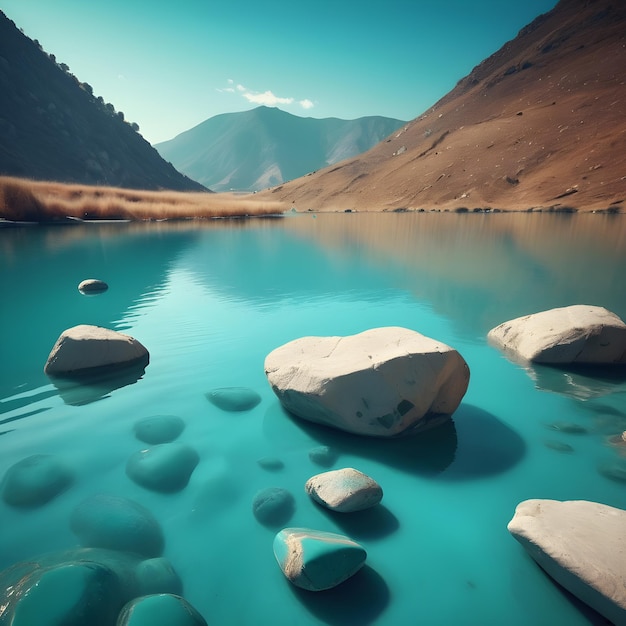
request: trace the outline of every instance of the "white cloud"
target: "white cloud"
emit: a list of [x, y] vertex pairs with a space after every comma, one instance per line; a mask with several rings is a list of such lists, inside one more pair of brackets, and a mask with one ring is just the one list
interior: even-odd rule
[[305, 100], [301, 100], [297, 103], [303, 108], [306, 109], [310, 109], [314, 107], [314, 103], [310, 100], [308, 99], [303, 99]]
[[262, 93], [243, 92], [242, 94], [249, 102], [261, 105], [274, 106], [281, 104], [286, 105], [292, 104], [295, 98], [287, 97], [278, 97], [269, 90], [268, 90]]

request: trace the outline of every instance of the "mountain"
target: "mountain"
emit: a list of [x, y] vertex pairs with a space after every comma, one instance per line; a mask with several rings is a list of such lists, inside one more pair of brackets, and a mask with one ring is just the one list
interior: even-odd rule
[[622, 0], [561, 0], [553, 10], [536, 18], [503, 47], [472, 70], [448, 94], [403, 129], [365, 153], [261, 194], [294, 205], [298, 210], [491, 209], [525, 210], [534, 208], [626, 211], [626, 3]]
[[304, 118], [292, 115], [276, 108], [261, 106], [245, 112], [217, 115], [168, 141], [154, 145], [160, 154], [181, 171], [215, 191], [239, 190], [255, 191], [290, 180], [363, 152], [382, 140], [407, 122], [375, 115], [354, 120]]
[[116, 112], [113, 106], [94, 96], [90, 85], [78, 81], [64, 64], [58, 64], [53, 56], [43, 51], [38, 43], [28, 38], [0, 10], [0, 174], [39, 179], [146, 189], [205, 190], [203, 186], [176, 171], [138, 132], [138, 127], [125, 122], [121, 112]]

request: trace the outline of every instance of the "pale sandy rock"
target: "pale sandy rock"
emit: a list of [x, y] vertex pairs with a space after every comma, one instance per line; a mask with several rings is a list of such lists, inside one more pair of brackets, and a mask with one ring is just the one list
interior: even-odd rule
[[626, 624], [626, 511], [598, 503], [586, 501], [561, 501], [532, 499], [522, 502], [517, 507], [513, 518], [508, 525], [508, 530], [524, 547], [532, 557], [552, 578], [569, 591], [615, 624]]
[[517, 318], [503, 323], [489, 331], [488, 340], [495, 346], [526, 361], [550, 364], [626, 364], [626, 324], [615, 314], [602, 307], [590, 305], [574, 305], [566, 307], [553, 309]]
[[344, 468], [326, 472], [311, 477], [305, 484], [305, 491], [313, 500], [331, 510], [339, 512], [352, 512], [364, 510], [379, 504], [383, 496], [383, 490], [377, 482], [367, 475], [353, 468]]
[[265, 359], [265, 371], [270, 385], [284, 407], [298, 417], [358, 434], [387, 437], [419, 431], [446, 421], [459, 405], [469, 385], [469, 368], [460, 354], [449, 346], [409, 329], [398, 327], [383, 327], [344, 337], [302, 337], [273, 350]]
[[147, 349], [137, 340], [131, 336], [101, 327], [89, 325], [78, 325], [66, 330], [59, 336], [48, 357], [44, 370], [45, 374], [58, 376], [76, 374], [86, 370], [90, 370], [110, 366], [123, 366], [143, 362], [147, 364], [149, 357]]

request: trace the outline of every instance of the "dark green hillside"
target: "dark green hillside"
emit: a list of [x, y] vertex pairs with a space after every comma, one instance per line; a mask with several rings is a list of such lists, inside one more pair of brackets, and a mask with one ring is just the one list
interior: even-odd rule
[[234, 190], [253, 191], [276, 185], [364, 152], [407, 123], [400, 120], [376, 116], [364, 117], [356, 120], [301, 118], [275, 108], [261, 106], [249, 111], [217, 115], [170, 140], [156, 145], [160, 154], [187, 175], [216, 191]]
[[141, 189], [202, 190], [202, 186], [183, 175], [162, 159], [155, 149], [139, 134], [137, 124], [128, 124], [112, 105], [95, 96], [87, 83], [82, 83], [70, 73], [69, 68], [41, 49], [38, 43], [29, 39], [0, 10], [0, 174], [46, 180], [99, 184]]

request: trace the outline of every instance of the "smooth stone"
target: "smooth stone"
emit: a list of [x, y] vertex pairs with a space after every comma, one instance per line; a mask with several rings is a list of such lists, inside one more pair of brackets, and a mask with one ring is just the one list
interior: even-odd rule
[[153, 594], [136, 598], [132, 600], [123, 607], [118, 617], [117, 626], [207, 626], [207, 623], [198, 611], [186, 600], [178, 595], [170, 594]]
[[261, 396], [253, 390], [246, 387], [225, 387], [212, 390], [205, 394], [208, 400], [217, 407], [223, 410], [233, 412], [240, 412], [250, 410], [259, 404], [261, 400]]
[[545, 442], [545, 446], [556, 451], [566, 453], [570, 453], [574, 451], [574, 448], [570, 445], [562, 442], [550, 440]]
[[383, 327], [344, 337], [301, 337], [274, 350], [265, 358], [265, 372], [272, 389], [285, 409], [303, 419], [361, 435], [389, 437], [412, 433], [441, 424], [457, 409], [469, 385], [469, 368], [460, 354], [449, 346], [409, 329], [397, 327]]
[[309, 478], [305, 484], [305, 491], [316, 502], [333, 511], [344, 513], [359, 511], [367, 509], [379, 504], [383, 496], [383, 490], [375, 480], [363, 473], [353, 468], [344, 468], [322, 473]]
[[36, 572], [26, 581], [21, 581], [20, 596], [13, 609], [13, 615], [9, 623], [13, 626], [31, 626], [49, 624], [87, 624], [95, 626], [106, 626], [114, 623], [117, 610], [116, 603], [123, 593], [120, 587], [120, 581], [113, 571], [103, 565], [95, 563], [69, 563]]
[[175, 440], [183, 431], [185, 427], [185, 423], [180, 417], [173, 415], [156, 415], [142, 419], [135, 423], [134, 428], [134, 433], [137, 439], [149, 444], [153, 444], [168, 443]]
[[83, 546], [104, 548], [136, 553], [148, 557], [157, 557], [162, 554], [164, 546], [164, 537], [159, 523], [149, 510], [132, 500], [112, 495], [99, 494], [88, 498], [79, 504], [72, 513], [70, 520], [71, 529], [78, 538]]
[[136, 483], [150, 490], [167, 493], [178, 492], [186, 487], [193, 472], [199, 461], [199, 454], [188, 445], [175, 442], [171, 443], [159, 444], [135, 453], [128, 459], [126, 467], [126, 474]]
[[74, 480], [73, 472], [56, 456], [44, 454], [38, 454], [27, 457], [10, 467], [7, 471], [0, 486], [3, 500], [9, 505], [24, 508], [41, 506], [69, 488]]
[[168, 559], [161, 557], [146, 559], [140, 562], [135, 569], [135, 575], [137, 580], [139, 595], [147, 595], [161, 592], [165, 590], [171, 593], [179, 594], [182, 593], [182, 582]]
[[317, 446], [310, 449], [308, 455], [310, 460], [314, 463], [323, 467], [331, 467], [338, 460], [339, 456], [337, 451], [328, 446]]
[[108, 289], [108, 284], [102, 280], [96, 279], [85, 279], [78, 284], [78, 290], [83, 293], [100, 293]]
[[258, 465], [262, 468], [268, 471], [281, 471], [284, 467], [284, 462], [276, 457], [264, 457], [257, 460]]
[[532, 499], [519, 504], [507, 528], [541, 567], [558, 583], [579, 599], [590, 606], [614, 624], [626, 624], [626, 558], [626, 511], [602, 504], [588, 501], [563, 501]]
[[113, 366], [118, 367], [141, 363], [148, 363], [149, 354], [146, 348], [137, 340], [131, 336], [101, 327], [89, 325], [78, 325], [64, 331], [58, 338], [49, 355], [44, 368], [45, 373], [52, 376], [64, 376], [75, 375]]
[[[150, 559], [142, 562], [139, 555], [126, 552], [89, 548], [82, 548], [42, 555], [23, 562], [15, 563], [0, 573], [0, 597], [4, 599], [0, 612], [0, 623], [21, 626], [57, 625], [76, 626], [84, 624], [91, 626], [111, 626], [116, 623], [118, 613], [127, 602], [140, 595], [146, 595], [144, 589], [152, 587], [151, 593], [179, 593], [181, 586], [180, 579], [162, 574], [168, 570], [173, 571], [166, 559]], [[142, 565], [153, 562], [163, 562], [152, 565], [142, 572]]]
[[365, 548], [344, 535], [304, 528], [285, 528], [276, 535], [273, 544], [274, 555], [281, 569], [288, 580], [296, 586], [311, 591], [321, 591], [335, 587], [354, 575], [365, 563], [367, 556]]
[[503, 351], [528, 362], [562, 365], [575, 364], [593, 364], [597, 365], [626, 364], [626, 324], [615, 314], [602, 307], [590, 305], [574, 305], [566, 307], [557, 308], [521, 317], [505, 322], [490, 330], [487, 337], [490, 343]]
[[292, 494], [285, 489], [276, 487], [271, 487], [262, 490], [257, 493], [253, 499], [252, 508], [255, 518], [261, 523], [268, 526], [279, 526], [284, 524], [291, 519], [295, 510], [295, 500]]

